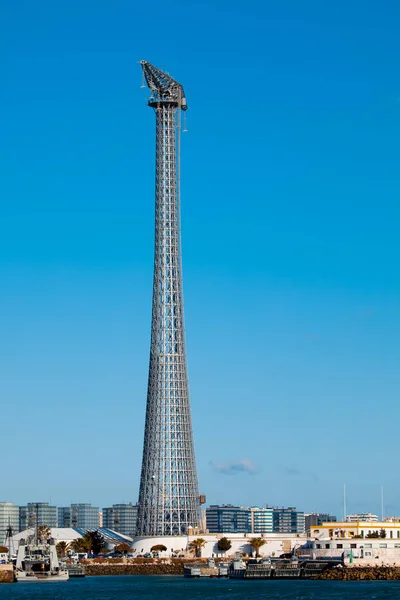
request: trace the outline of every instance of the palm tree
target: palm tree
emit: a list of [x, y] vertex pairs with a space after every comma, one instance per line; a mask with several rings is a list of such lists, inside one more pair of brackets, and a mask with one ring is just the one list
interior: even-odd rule
[[88, 540], [84, 538], [78, 538], [74, 540], [73, 540], [70, 545], [71, 549], [76, 553], [81, 552], [90, 552], [91, 544], [89, 544]]
[[58, 556], [63, 557], [65, 557], [68, 549], [69, 548], [69, 544], [68, 543], [64, 541], [61, 541], [56, 545], [56, 549]]
[[205, 544], [206, 544], [206, 540], [202, 538], [197, 538], [190, 542], [189, 547], [192, 551], [194, 551], [196, 557], [199, 558], [201, 557], [201, 551]]
[[259, 557], [259, 552], [260, 548], [266, 544], [266, 540], [263, 538], [259, 537], [257, 538], [253, 538], [249, 540], [249, 544], [256, 550], [256, 557]]
[[45, 525], [40, 525], [38, 528], [38, 536], [39, 540], [44, 544], [51, 535], [51, 531], [49, 527]]

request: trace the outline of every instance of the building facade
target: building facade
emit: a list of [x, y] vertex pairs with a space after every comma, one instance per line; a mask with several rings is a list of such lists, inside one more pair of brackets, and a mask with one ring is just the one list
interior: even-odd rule
[[331, 515], [323, 513], [313, 513], [309, 514], [305, 514], [305, 529], [308, 534], [311, 527], [315, 527], [320, 525], [324, 522], [336, 522], [337, 520], [336, 516]]
[[382, 537], [382, 539], [400, 539], [400, 522], [378, 521], [360, 521], [356, 522], [341, 521], [337, 522], [323, 522], [321, 525], [310, 528], [310, 536], [315, 539], [333, 539], [370, 538], [375, 538]]
[[295, 507], [290, 507], [286, 508], [273, 508], [273, 533], [290, 534], [297, 534], [302, 535], [305, 531], [305, 517], [304, 512], [297, 511]]
[[87, 529], [98, 529], [100, 526], [99, 511], [99, 507], [94, 507], [90, 504], [83, 503], [73, 504], [69, 507], [58, 507], [58, 527], [67, 527]]
[[373, 522], [378, 522], [379, 520], [378, 516], [370, 513], [358, 513], [354, 514], [350, 514], [346, 516], [346, 521], [349, 522], [358, 522], [362, 521]]
[[19, 507], [10, 502], [0, 502], [0, 545], [4, 544], [8, 528], [11, 527], [13, 535], [19, 532]]
[[29, 503], [25, 506], [19, 507], [19, 530], [22, 531], [31, 527], [39, 526], [56, 527], [57, 525], [57, 509], [55, 506], [51, 506], [46, 502], [40, 502], [36, 503]]
[[251, 533], [258, 534], [273, 533], [273, 508], [263, 508], [253, 507], [250, 508], [251, 528]]
[[128, 504], [116, 504], [111, 507], [103, 508], [103, 527], [108, 528], [112, 530], [132, 537], [136, 535], [137, 525], [138, 505]]
[[208, 532], [213, 533], [251, 533], [251, 513], [250, 508], [233, 506], [234, 505], [211, 505], [206, 510], [206, 527]]

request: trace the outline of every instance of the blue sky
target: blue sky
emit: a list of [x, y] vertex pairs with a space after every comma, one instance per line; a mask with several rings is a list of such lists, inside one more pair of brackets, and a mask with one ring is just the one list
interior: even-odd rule
[[399, 198], [400, 81], [398, 71], [399, 3], [331, 0], [163, 2], [13, 0], [0, 6], [1, 125], [0, 146], [1, 191], [0, 248], [0, 388], [3, 455], [0, 499], [14, 501], [91, 502], [100, 506], [137, 499], [143, 434], [150, 331], [154, 208], [154, 115], [146, 106], [147, 90], [141, 90], [140, 58], [168, 71], [184, 85], [190, 109], [182, 154], [182, 208], [185, 305], [190, 385], [200, 487], [211, 503], [294, 505], [306, 511], [331, 511], [341, 516], [343, 483], [347, 484], [348, 510], [380, 511], [380, 485], [385, 486], [386, 512], [400, 514], [400, 484], [397, 476], [400, 327], [398, 222]]

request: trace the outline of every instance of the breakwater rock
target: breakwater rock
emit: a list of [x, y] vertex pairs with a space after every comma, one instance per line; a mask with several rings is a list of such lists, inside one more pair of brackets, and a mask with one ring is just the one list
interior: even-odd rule
[[183, 575], [184, 569], [184, 565], [192, 561], [175, 559], [167, 560], [148, 560], [134, 559], [125, 561], [116, 559], [118, 560], [100, 561], [96, 561], [88, 560], [81, 563], [84, 567], [86, 576], [115, 575]]
[[13, 565], [9, 564], [5, 564], [7, 565], [0, 565], [0, 584], [3, 583], [13, 583], [14, 581], [14, 572]]
[[371, 580], [400, 580], [400, 567], [385, 565], [379, 566], [347, 567], [341, 568], [337, 568], [325, 571], [316, 579], [325, 580], [341, 580], [348, 581]]

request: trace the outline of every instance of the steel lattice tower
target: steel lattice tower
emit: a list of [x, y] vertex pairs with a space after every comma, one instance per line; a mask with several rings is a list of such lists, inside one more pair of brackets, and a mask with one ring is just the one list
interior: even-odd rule
[[180, 151], [180, 110], [187, 110], [183, 87], [168, 75], [162, 72], [146, 61], [141, 61], [144, 76], [151, 91], [148, 103], [156, 112], [156, 180], [155, 245], [150, 360], [143, 454], [139, 498], [138, 535], [186, 535], [189, 527], [197, 527], [199, 523], [199, 497], [190, 409], [185, 342], [183, 306], [180, 229], [179, 155]]

